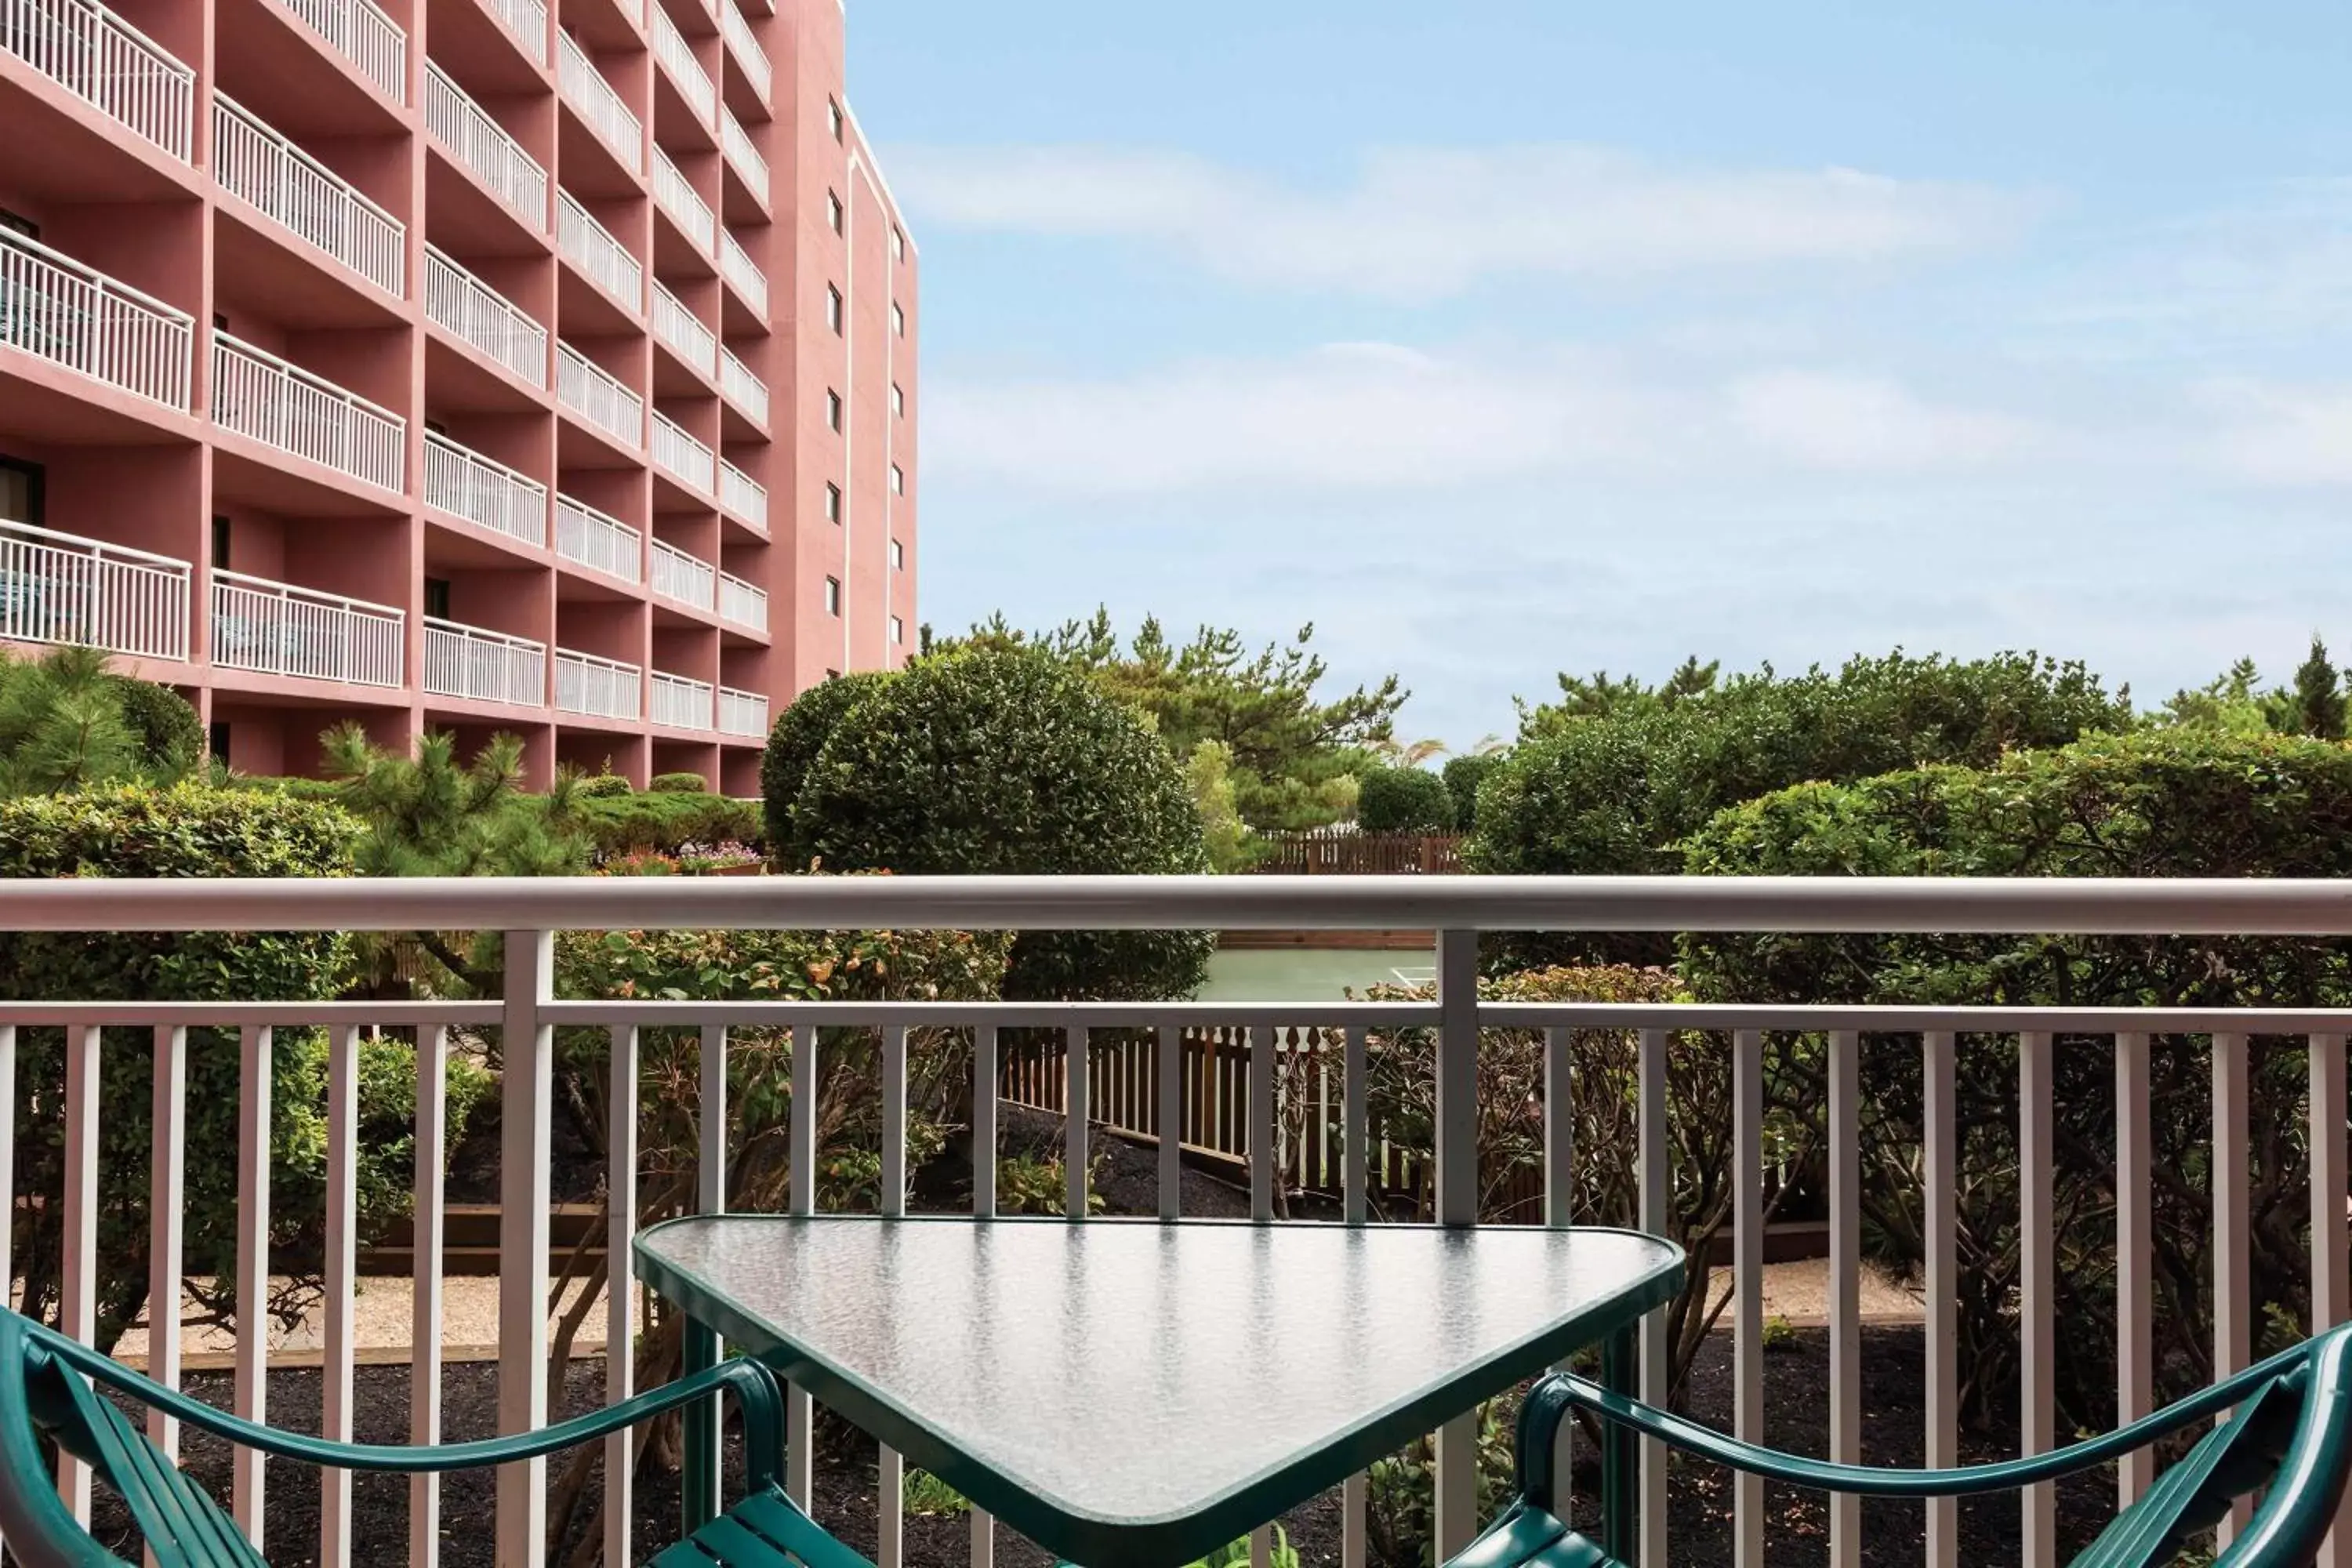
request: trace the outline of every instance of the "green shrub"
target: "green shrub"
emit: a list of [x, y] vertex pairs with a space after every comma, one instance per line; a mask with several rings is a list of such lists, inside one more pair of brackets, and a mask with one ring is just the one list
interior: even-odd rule
[[645, 852], [675, 857], [692, 847], [758, 841], [762, 828], [758, 804], [719, 795], [678, 793], [649, 793], [618, 797], [595, 797], [575, 801], [576, 825], [604, 858]]
[[852, 710], [896, 677], [887, 671], [858, 671], [828, 679], [799, 694], [776, 720], [761, 761], [761, 793], [771, 863], [786, 871], [806, 870], [814, 854], [811, 834], [794, 826], [792, 815], [809, 773], [836, 725]]
[[575, 800], [626, 798], [635, 793], [625, 778], [609, 772], [579, 777], [573, 784], [572, 792]]
[[[968, 647], [922, 660], [857, 703], [834, 728], [792, 809], [794, 827], [827, 868], [919, 874], [1033, 874], [1200, 873], [1207, 868], [1202, 830], [1181, 767], [1134, 715], [1067, 664], [1034, 649]], [[1004, 991], [1013, 998], [1127, 999], [1189, 996], [1201, 984], [1214, 938], [1213, 932], [1023, 932], [1016, 942]]]
[[709, 781], [703, 774], [688, 772], [678, 772], [656, 775], [650, 781], [649, 789], [652, 793], [700, 795], [709, 793]]
[[1442, 833], [1451, 828], [1454, 820], [1453, 803], [1444, 781], [1436, 774], [1418, 767], [1384, 767], [1367, 772], [1361, 778], [1356, 820], [1362, 831], [1375, 833]]
[[205, 753], [207, 739], [196, 709], [170, 687], [128, 677], [111, 677], [109, 684], [148, 773], [160, 779], [174, 780], [190, 773]]
[[1476, 820], [1476, 803], [1478, 789], [1506, 761], [1507, 753], [1487, 752], [1459, 755], [1447, 760], [1441, 775], [1452, 803], [1454, 828], [1465, 833], [1474, 830]]

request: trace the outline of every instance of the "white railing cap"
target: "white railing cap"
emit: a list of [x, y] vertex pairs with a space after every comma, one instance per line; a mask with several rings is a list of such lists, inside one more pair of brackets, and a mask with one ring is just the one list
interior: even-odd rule
[[421, 621], [426, 628], [459, 637], [467, 640], [483, 642], [542, 654], [547, 650], [545, 645], [536, 640], [473, 626], [439, 617], [423, 616]]
[[0, 227], [0, 247], [15, 247], [35, 254], [63, 270], [121, 295], [183, 325], [193, 326], [193, 316], [34, 238], [8, 228]]
[[583, 665], [604, 668], [635, 677], [642, 674], [641, 667], [592, 654], [559, 648], [557, 654], [558, 660], [568, 659]]
[[226, 349], [278, 369], [292, 377], [346, 402], [363, 408], [404, 430], [405, 417], [281, 357], [216, 328], [213, 334], [216, 349]]
[[89, 7], [101, 16], [109, 26], [128, 37], [152, 54], [174, 75], [193, 84], [194, 70], [151, 37], [112, 9], [94, 5]]
[[357, 598], [283, 583], [215, 567], [209, 574], [216, 585], [234, 584], [278, 597], [302, 599], [331, 607], [401, 621], [406, 617], [403, 609]]
[[542, 483], [496, 459], [480, 453], [437, 432], [429, 430], [425, 434], [427, 447], [439, 447], [472, 465], [487, 468], [541, 495], [544, 495], [546, 488]]
[[125, 557], [184, 576], [192, 571], [191, 563], [185, 561], [119, 544], [6, 519], [0, 519], [0, 532], [28, 535], [36, 542], [87, 551], [99, 558]]
[[586, 519], [602, 523], [628, 534], [633, 538], [642, 537], [639, 530], [588, 504], [559, 492], [556, 498], [559, 507], [567, 507]]

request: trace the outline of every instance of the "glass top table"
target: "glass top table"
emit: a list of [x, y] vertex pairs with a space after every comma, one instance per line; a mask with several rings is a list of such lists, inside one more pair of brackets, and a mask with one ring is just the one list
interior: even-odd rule
[[639, 1276], [697, 1322], [720, 1334], [1048, 1550], [1078, 1563], [1169, 1568], [1204, 1555], [1576, 1351], [1622, 1334], [1680, 1288], [1684, 1255], [1666, 1240], [1619, 1230], [1007, 1218], [718, 1215], [680, 1218], [650, 1228], [635, 1241]]

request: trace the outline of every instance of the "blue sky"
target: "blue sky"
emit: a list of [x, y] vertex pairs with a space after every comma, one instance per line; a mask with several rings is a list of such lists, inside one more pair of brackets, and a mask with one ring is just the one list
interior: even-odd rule
[[1071, 0], [857, 0], [850, 8], [852, 94], [923, 250], [923, 618], [947, 631], [996, 611], [1032, 626], [1109, 608], [1276, 638], [1309, 621], [1340, 677], [1401, 673], [1414, 691], [1401, 730], [1463, 744], [1511, 725], [1513, 696], [1545, 696], [1558, 669], [1664, 673], [1685, 653], [1790, 668], [1897, 646], [1969, 655], [2022, 646], [2086, 660], [2148, 701], [2249, 653], [2283, 678], [2315, 629], [2352, 653], [2352, 13], [2335, 4], [1988, 3], [1602, 6], [1567, 0], [1196, 0], [1179, 7]]

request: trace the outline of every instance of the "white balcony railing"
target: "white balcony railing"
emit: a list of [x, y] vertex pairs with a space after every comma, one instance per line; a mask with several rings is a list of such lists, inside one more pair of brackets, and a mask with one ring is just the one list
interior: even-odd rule
[[181, 162], [190, 161], [195, 90], [193, 69], [95, 0], [0, 0], [0, 53], [8, 53]]
[[698, 492], [708, 495], [715, 492], [715, 455], [712, 449], [656, 410], [654, 414], [650, 450], [654, 464]]
[[708, 611], [714, 608], [718, 572], [710, 563], [658, 538], [651, 542], [649, 584], [656, 594]]
[[572, 106], [590, 130], [632, 174], [643, 174], [643, 132], [641, 122], [569, 33], [559, 32], [559, 88], [564, 100]]
[[768, 421], [770, 402], [768, 389], [763, 382], [730, 351], [720, 349], [718, 379], [720, 391], [740, 411], [757, 424], [765, 425]]
[[683, 303], [657, 280], [652, 284], [650, 319], [656, 336], [706, 377], [716, 377], [719, 346], [716, 335]]
[[559, 649], [555, 657], [556, 707], [559, 711], [588, 716], [635, 721], [642, 716], [642, 672], [639, 667], [591, 655]]
[[216, 89], [214, 94], [213, 171], [218, 184], [345, 268], [390, 294], [401, 296], [404, 289], [405, 226], [348, 182]]
[[404, 685], [404, 612], [394, 608], [215, 569], [212, 573], [212, 661], [215, 666], [280, 676], [392, 688]]
[[559, 402], [629, 447], [640, 447], [645, 444], [643, 399], [611, 374], [570, 346], [558, 342], [557, 394]]
[[756, 316], [765, 320], [768, 307], [768, 281], [764, 273], [730, 233], [722, 231], [719, 237], [719, 267], [722, 278], [735, 288]]
[[711, 684], [656, 670], [651, 672], [649, 689], [649, 717], [654, 723], [675, 729], [710, 731], [715, 724], [715, 690]]
[[404, 417], [266, 352], [215, 330], [214, 336], [212, 416], [217, 426], [394, 493], [405, 489]]
[[765, 590], [730, 574], [719, 574], [718, 592], [718, 611], [722, 620], [764, 633], [769, 627], [769, 597]]
[[634, 312], [644, 308], [644, 268], [625, 247], [570, 195], [558, 189], [558, 246], [561, 254], [602, 290]]
[[548, 13], [542, 0], [488, 0], [491, 12], [535, 64], [543, 68], [547, 63]]
[[660, 148], [654, 148], [652, 184], [657, 203], [681, 227], [699, 250], [707, 254], [712, 250], [717, 226], [713, 211]]
[[650, 12], [653, 52], [702, 123], [709, 124], [716, 109], [717, 96], [709, 77], [695, 57], [691, 47], [670, 20], [664, 7], [656, 4]]
[[744, 72], [746, 79], [763, 103], [771, 100], [772, 68], [767, 54], [755, 38], [749, 24], [732, 0], [717, 0], [719, 26], [728, 51]]
[[640, 582], [644, 577], [643, 538], [637, 530], [583, 502], [559, 494], [556, 500], [556, 550], [559, 556], [628, 583]]
[[719, 464], [718, 497], [722, 510], [761, 532], [769, 529], [768, 494], [764, 487], [722, 458]]
[[428, 61], [425, 102], [427, 129], [458, 163], [483, 184], [500, 204], [521, 218], [534, 233], [545, 233], [548, 226], [547, 195], [548, 180], [544, 168], [485, 110], [436, 64]]
[[405, 32], [370, 0], [279, 0], [286, 10], [299, 18], [395, 103], [405, 103], [407, 42]]
[[535, 319], [430, 244], [425, 248], [425, 316], [533, 385], [544, 388], [547, 378], [547, 331]]
[[428, 616], [424, 621], [424, 689], [428, 695], [537, 708], [547, 702], [547, 657], [544, 644]]
[[181, 412], [189, 411], [193, 342], [193, 318], [27, 237], [0, 227], [0, 347], [31, 354], [82, 375]]
[[721, 686], [717, 694], [718, 730], [725, 736], [764, 738], [769, 732], [769, 700], [764, 696]]
[[721, 152], [747, 184], [757, 199], [764, 205], [770, 201], [770, 174], [767, 163], [753, 145], [748, 134], [731, 113], [722, 107], [719, 112]]
[[0, 521], [0, 640], [90, 647], [130, 656], [184, 661], [188, 658], [192, 570], [186, 562], [26, 524]]
[[546, 487], [514, 469], [431, 431], [425, 435], [424, 499], [428, 505], [533, 546], [544, 546], [547, 535], [548, 500]]

